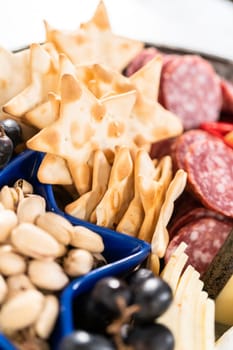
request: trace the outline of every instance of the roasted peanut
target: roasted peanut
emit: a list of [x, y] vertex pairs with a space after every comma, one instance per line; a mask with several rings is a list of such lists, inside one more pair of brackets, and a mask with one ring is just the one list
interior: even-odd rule
[[74, 249], [70, 250], [67, 256], [64, 260], [64, 269], [66, 273], [70, 276], [75, 277], [83, 275], [91, 271], [93, 267], [94, 261], [94, 259], [91, 253], [86, 250], [82, 249]]
[[73, 234], [73, 227], [71, 223], [66, 219], [60, 215], [57, 214], [52, 212], [47, 211], [41, 215], [36, 219], [36, 225], [43, 229], [53, 236], [56, 240], [62, 244], [67, 245], [70, 243], [72, 232]]
[[0, 253], [0, 273], [6, 276], [14, 275], [24, 273], [26, 270], [26, 262], [24, 258], [18, 254], [11, 252], [6, 252], [4, 253]]
[[102, 237], [98, 234], [91, 230], [85, 227], [81, 226], [74, 226], [74, 231], [72, 235], [71, 236], [71, 245], [77, 248], [79, 248], [87, 250], [94, 253], [99, 253], [103, 252], [104, 248], [104, 245]]
[[20, 275], [15, 275], [11, 276], [6, 279], [7, 287], [8, 291], [7, 295], [7, 299], [9, 299], [13, 297], [17, 294], [21, 292], [33, 289], [36, 289], [26, 274], [18, 274]]
[[15, 331], [22, 329], [29, 326], [35, 322], [38, 318], [43, 308], [44, 304], [44, 297], [42, 293], [36, 290], [27, 290], [19, 293], [2, 305], [0, 312], [0, 329], [6, 334], [10, 334]]
[[59, 264], [54, 261], [48, 261], [32, 260], [29, 264], [28, 273], [29, 277], [31, 280], [33, 284], [34, 284], [39, 288], [40, 288], [53, 291], [57, 291], [62, 289], [67, 284], [69, 280], [68, 278]]
[[29, 223], [22, 223], [12, 230], [11, 236], [11, 240], [14, 247], [16, 247], [19, 252], [26, 255], [30, 257], [41, 259], [52, 259], [57, 257], [60, 253], [60, 246], [58, 242], [50, 235], [45, 231], [33, 224]]
[[54, 327], [59, 311], [59, 304], [58, 300], [55, 296], [51, 295], [46, 295], [45, 298], [44, 305], [39, 317], [36, 322], [35, 325], [35, 329], [36, 333], [39, 337], [43, 339], [47, 339], [50, 335]]
[[13, 228], [16, 227], [18, 220], [16, 215], [13, 211], [9, 209], [5, 209], [5, 210], [0, 211], [0, 242], [5, 242], [9, 236]]
[[3, 277], [2, 276], [1, 274], [0, 277], [0, 304], [5, 300], [8, 290], [7, 284], [6, 283]]
[[17, 193], [14, 188], [9, 187], [9, 186], [6, 185], [2, 187], [0, 191], [0, 201], [6, 209], [15, 210], [16, 203], [18, 202], [18, 197]]

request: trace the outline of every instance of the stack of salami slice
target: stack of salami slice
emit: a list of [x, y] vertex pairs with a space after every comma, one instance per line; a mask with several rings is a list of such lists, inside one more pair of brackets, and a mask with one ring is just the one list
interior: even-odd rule
[[159, 101], [164, 107], [173, 112], [182, 120], [184, 132], [181, 136], [160, 141], [151, 147], [151, 158], [160, 158], [167, 154], [171, 154], [174, 165], [174, 170], [181, 168], [187, 172], [188, 178], [186, 190], [176, 202], [174, 213], [168, 228], [170, 239], [165, 258], [165, 262], [183, 240], [187, 245], [186, 253], [189, 257], [187, 264], [191, 264], [203, 275], [206, 271], [226, 239], [233, 226], [233, 149], [227, 146], [223, 141], [200, 128], [203, 123], [210, 123], [219, 121], [223, 112], [230, 113], [230, 122], [233, 122], [233, 84], [219, 76], [209, 61], [197, 55], [189, 55], [167, 54], [162, 53], [154, 47], [146, 48], [131, 62], [126, 71], [126, 75], [130, 75], [140, 68], [157, 55], [161, 56], [163, 61], [160, 85]]
[[153, 47], [149, 47], [144, 49], [130, 64], [126, 70], [126, 75], [130, 76], [158, 54], [162, 57], [163, 62], [160, 85], [159, 102], [167, 109], [178, 115], [181, 119], [185, 130], [196, 128], [203, 122], [212, 122], [217, 121], [220, 117], [221, 112], [233, 113], [233, 84], [217, 74], [209, 61], [198, 55], [191, 55], [165, 54]]
[[233, 150], [222, 142], [220, 139], [200, 129], [187, 131], [171, 142], [169, 151], [172, 156], [175, 168], [183, 168], [188, 173], [188, 178], [187, 189], [178, 202], [172, 219], [169, 225], [170, 242], [166, 253], [165, 260], [168, 260], [171, 254], [183, 240], [188, 244], [187, 253], [189, 257], [188, 263], [192, 264], [203, 276], [208, 267], [227, 237], [233, 226]]

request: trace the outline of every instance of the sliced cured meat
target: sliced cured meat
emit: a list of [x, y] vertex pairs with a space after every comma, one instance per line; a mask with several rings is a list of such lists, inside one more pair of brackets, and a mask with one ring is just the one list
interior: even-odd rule
[[175, 141], [172, 146], [172, 155], [176, 168], [180, 168], [185, 169], [185, 161], [184, 163], [185, 156], [191, 144], [197, 141], [213, 139], [214, 137], [205, 131], [197, 129], [198, 130], [190, 130], [185, 132], [180, 136]]
[[222, 97], [223, 101], [222, 106], [222, 110], [224, 111], [233, 113], [233, 84], [230, 82], [224, 79], [221, 80]]
[[186, 129], [197, 128], [203, 121], [215, 121], [219, 118], [222, 102], [222, 95], [219, 80], [212, 66], [205, 60], [199, 56], [191, 55], [185, 55], [181, 56], [178, 56], [167, 63], [163, 70], [160, 89], [160, 101], [164, 107], [171, 111], [181, 118], [185, 130]]
[[145, 64], [151, 60], [157, 55], [159, 54], [159, 52], [156, 48], [152, 47], [150, 47], [142, 50], [132, 61], [128, 66], [126, 69], [126, 73], [125, 71], [126, 76], [130, 76], [145, 65]]
[[220, 248], [223, 244], [228, 235], [231, 230], [233, 225], [231, 222], [227, 222], [221, 221], [215, 218], [208, 217], [204, 217], [197, 220], [194, 220], [181, 228], [178, 233], [170, 242], [167, 248], [165, 258], [165, 262], [167, 262], [173, 251], [178, 247], [181, 242], [185, 242], [187, 245], [186, 251], [188, 258], [187, 265], [190, 264], [202, 275], [207, 269], [209, 265], [212, 261]]
[[215, 138], [216, 139], [200, 140], [191, 144], [188, 151], [185, 156], [185, 169], [188, 174], [188, 184], [193, 193], [197, 196], [204, 206], [229, 217], [233, 217], [233, 150], [229, 147], [225, 145], [222, 141]]
[[[187, 212], [186, 213], [175, 220], [174, 220], [173, 224], [169, 226], [168, 230], [170, 239], [174, 237], [179, 231], [181, 228], [189, 223], [198, 219], [205, 218], [214, 218], [220, 221], [224, 221], [229, 222], [229, 219], [228, 219], [223, 215], [211, 210], [204, 207], [197, 207]], [[232, 220], [232, 224], [233, 226], [233, 222]]]
[[170, 138], [169, 138], [153, 143], [151, 147], [150, 154], [151, 158], [154, 159], [154, 158], [159, 159], [166, 155], [171, 155], [171, 150], [172, 146], [175, 141], [176, 138], [174, 137]]

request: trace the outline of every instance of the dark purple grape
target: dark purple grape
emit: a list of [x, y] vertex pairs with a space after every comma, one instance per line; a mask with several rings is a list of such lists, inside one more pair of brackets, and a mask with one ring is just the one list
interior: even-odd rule
[[3, 127], [6, 134], [11, 140], [13, 143], [14, 148], [20, 143], [22, 142], [22, 130], [20, 125], [15, 120], [8, 118], [0, 121], [0, 125]]
[[145, 268], [139, 268], [139, 269], [135, 271], [130, 275], [128, 279], [128, 283], [132, 289], [135, 285], [137, 285], [143, 282], [147, 279], [154, 276], [153, 272], [149, 269]]
[[119, 304], [119, 300], [123, 302], [124, 306], [129, 304], [131, 299], [131, 293], [127, 285], [124, 281], [119, 279], [115, 277], [105, 277], [100, 280], [96, 283], [88, 297], [79, 297], [77, 301], [74, 305], [76, 314], [75, 321], [76, 327], [90, 331], [90, 332], [105, 333], [107, 327], [116, 319], [121, 315], [121, 307]]
[[120, 315], [120, 309], [119, 300], [123, 301], [125, 305], [128, 305], [131, 299], [131, 294], [129, 289], [126, 283], [122, 280], [118, 278], [114, 277], [105, 277], [97, 282], [91, 293], [91, 297], [94, 303], [98, 305], [104, 309], [112, 313], [116, 317]]
[[133, 327], [129, 332], [126, 341], [127, 344], [133, 347], [134, 350], [174, 350], [174, 339], [173, 335], [169, 329], [163, 325], [154, 323], [156, 324], [152, 324], [146, 325]]
[[134, 319], [136, 323], [147, 323], [152, 322], [166, 311], [170, 305], [173, 297], [171, 288], [161, 277], [157, 276], [153, 276], [146, 279], [142, 282], [132, 287], [133, 299], [133, 303], [140, 306], [140, 310], [134, 314]]
[[13, 153], [13, 144], [10, 138], [6, 135], [4, 130], [2, 126], [0, 124], [0, 169], [1, 169], [7, 165], [11, 158]]
[[79, 330], [74, 332], [63, 338], [60, 344], [59, 345], [58, 350], [115, 350], [115, 348], [111, 342], [106, 338], [100, 335], [96, 334], [92, 334], [85, 331]]

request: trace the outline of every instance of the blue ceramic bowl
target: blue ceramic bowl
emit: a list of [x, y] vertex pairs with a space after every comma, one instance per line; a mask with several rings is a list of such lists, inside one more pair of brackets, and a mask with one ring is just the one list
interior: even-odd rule
[[[62, 337], [71, 333], [74, 329], [74, 312], [79, 312], [73, 308], [74, 301], [82, 294], [90, 290], [98, 280], [106, 276], [120, 276], [132, 270], [146, 259], [150, 251], [150, 245], [143, 241], [133, 237], [77, 219], [64, 213], [57, 205], [54, 196], [52, 186], [40, 183], [37, 178], [37, 171], [43, 157], [42, 153], [27, 150], [14, 159], [9, 165], [0, 172], [0, 189], [5, 185], [12, 186], [17, 179], [23, 178], [31, 183], [34, 188], [34, 192], [43, 196], [46, 200], [47, 206], [47, 210], [51, 210], [60, 214], [69, 219], [72, 224], [77, 225], [82, 225], [87, 227], [101, 235], [103, 239], [105, 247], [103, 254], [107, 261], [107, 265], [97, 268], [86, 275], [75, 279], [64, 289], [60, 295], [60, 311], [57, 324], [51, 338], [51, 348], [56, 350]], [[16, 348], [8, 341], [6, 337], [0, 334], [0, 349], [5, 350], [12, 350]]]

